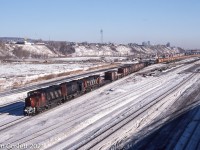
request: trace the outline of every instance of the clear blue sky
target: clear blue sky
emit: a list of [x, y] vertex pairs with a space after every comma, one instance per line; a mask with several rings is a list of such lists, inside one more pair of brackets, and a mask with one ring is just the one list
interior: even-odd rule
[[83, 41], [94, 42], [100, 42], [100, 29], [103, 29], [104, 33], [104, 42], [125, 43], [140, 43], [143, 41], [151, 41], [152, 44], [165, 44], [168, 42], [175, 46], [179, 46], [185, 48], [200, 48], [200, 0], [1, 0], [0, 7], [0, 36], [2, 37], [6, 36], [19, 37], [38, 38], [56, 40], [72, 41], [79, 42]]

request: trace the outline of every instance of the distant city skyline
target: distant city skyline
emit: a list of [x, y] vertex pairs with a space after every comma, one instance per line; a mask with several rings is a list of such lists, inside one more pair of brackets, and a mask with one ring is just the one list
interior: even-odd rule
[[[118, 0], [101, 0], [97, 1], [91, 0], [60, 0], [56, 1], [50, 0], [34, 0], [30, 1], [24, 0], [16, 1], [6, 0], [2, 0], [0, 7], [0, 16], [1, 20], [0, 37], [19, 37], [48, 40], [55, 40], [77, 42], [103, 42], [121, 43], [125, 44], [130, 43], [136, 43], [140, 44], [145, 41], [149, 41], [153, 44], [166, 44], [170, 41], [171, 46], [176, 46], [188, 49], [193, 49], [200, 48], [200, 32], [199, 28], [200, 24], [200, 1], [196, 0], [151, 0], [153, 1], [145, 0], [128, 0], [124, 1]], [[101, 29], [103, 31], [102, 36], [100, 33]]]

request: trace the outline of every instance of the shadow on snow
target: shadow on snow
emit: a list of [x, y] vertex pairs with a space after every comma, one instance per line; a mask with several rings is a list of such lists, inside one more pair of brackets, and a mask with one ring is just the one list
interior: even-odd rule
[[23, 102], [18, 102], [4, 106], [0, 107], [0, 115], [6, 114], [16, 116], [23, 116], [23, 110], [25, 103]]
[[[196, 106], [196, 107], [186, 112], [175, 119], [165, 124], [160, 127], [152, 133], [148, 135], [142, 135], [145, 137], [138, 142], [136, 142], [140, 137], [134, 137], [133, 136], [132, 141], [125, 145], [126, 146], [122, 149], [135, 150], [157, 150], [170, 149], [174, 149], [174, 148], [182, 135], [186, 129], [187, 129], [189, 124], [194, 121], [198, 121], [197, 126], [200, 124], [200, 115], [196, 114], [200, 112], [200, 106]], [[190, 139], [192, 135], [196, 130], [196, 127], [194, 127], [189, 130], [194, 132], [192, 132], [191, 131], [190, 135], [187, 134], [188, 138], [189, 136], [188, 141]], [[197, 145], [196, 145], [198, 148], [198, 144], [200, 143], [200, 135], [199, 134]], [[187, 145], [188, 140], [187, 142], [185, 143], [180, 143], [186, 147]], [[198, 119], [196, 118], [198, 115]], [[195, 115], [195, 120], [194, 118]]]

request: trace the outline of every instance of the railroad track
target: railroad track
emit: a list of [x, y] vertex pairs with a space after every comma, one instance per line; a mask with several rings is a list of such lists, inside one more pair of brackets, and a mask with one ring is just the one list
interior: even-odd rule
[[[84, 115], [88, 115], [95, 110], [101, 108], [106, 106], [110, 104], [110, 103], [114, 103], [115, 106], [118, 102], [119, 102], [121, 98], [126, 96], [128, 94], [124, 93], [126, 94], [121, 95], [121, 97], [116, 98], [111, 101], [106, 102], [108, 103], [103, 103], [102, 101], [94, 107], [88, 108], [87, 106], [86, 110], [88, 110], [83, 114], [81, 114], [82, 116], [80, 117], [80, 114], [76, 114], [73, 114], [73, 117], [77, 117], [77, 118], [73, 118], [74, 119], [72, 120], [72, 118], [67, 118], [67, 122], [62, 122], [62, 124], [53, 124], [55, 125], [48, 127], [44, 127], [47, 129], [42, 129], [29, 136], [25, 136], [25, 137], [13, 142], [12, 144], [16, 143], [17, 142], [21, 141], [25, 139], [26, 141], [24, 142], [27, 142], [36, 138], [46, 133], [52, 132], [53, 131], [59, 128], [60, 127], [61, 127], [67, 123], [69, 123], [71, 121], [75, 120], [75, 119], [79, 118], [83, 119], [81, 121], [85, 120], [85, 118], [81, 118], [83, 116], [87, 117], [89, 117]], [[133, 88], [135, 91], [143, 89], [146, 87], [147, 88], [148, 86], [152, 86], [152, 83], [157, 84], [163, 79], [161, 78], [157, 79], [156, 77], [156, 79], [149, 83], [149, 82], [143, 86], [141, 87], [135, 88], [134, 86]], [[98, 113], [102, 110], [100, 109], [99, 112], [95, 112]], [[133, 95], [134, 94], [130, 95], [133, 96]], [[93, 103], [92, 106], [94, 106]], [[109, 109], [109, 108], [110, 107], [106, 108]], [[112, 107], [114, 106], [109, 106]], [[129, 94], [128, 96], [130, 96]], [[27, 140], [28, 139], [30, 140]]]
[[[71, 122], [76, 119], [81, 119], [79, 118], [83, 119], [81, 121], [85, 120], [87, 118], [81, 118], [82, 117], [83, 116], [87, 117], [88, 118], [91, 114], [91, 112], [95, 112], [93, 111], [98, 110], [100, 111], [94, 113], [98, 113], [102, 111], [101, 108], [102, 109], [108, 109], [119, 103], [121, 98], [124, 97], [126, 98], [127, 94], [127, 93], [124, 94], [119, 97], [115, 98], [111, 101], [101, 101], [98, 103], [94, 102], [87, 104], [92, 107], [86, 107], [84, 113], [82, 113], [81, 112], [81, 116], [80, 118], [80, 115], [80, 113], [74, 114], [73, 113], [73, 117], [66, 118], [67, 122], [62, 122], [62, 124], [61, 125], [59, 124], [53, 124], [55, 125], [48, 127], [44, 127], [49, 130], [45, 131], [42, 129], [43, 130], [40, 130], [34, 134], [31, 135], [31, 140], [33, 140], [34, 135], [37, 135], [37, 137], [34, 138], [36, 138], [39, 136], [54, 130], [54, 129], [58, 129], [57, 128], [66, 124], [67, 123]], [[143, 89], [146, 87], [147, 88], [148, 86], [152, 86], [153, 83], [156, 84], [162, 80], [163, 79], [156, 79], [156, 83], [154, 79], [152, 82], [148, 83], [141, 87], [135, 88], [133, 88], [135, 91]], [[22, 138], [28, 140], [26, 139], [30, 136], [25, 136], [27, 137]], [[131, 94], [131, 96], [133, 96], [136, 94]], [[96, 106], [94, 108], [94, 104], [96, 104]], [[112, 106], [110, 105], [111, 103], [113, 104]], [[106, 107], [106, 106], [110, 106], [111, 107]], [[51, 127], [55, 126], [54, 127], [54, 128]], [[84, 108], [79, 108], [82, 109]], [[90, 115], [88, 116], [85, 115]], [[128, 96], [130, 96], [129, 94]], [[99, 109], [100, 107], [101, 109]], [[22, 140], [21, 138], [20, 140]], [[77, 118], [74, 118], [75, 117]]]
[[[21, 101], [16, 102], [18, 103], [10, 103], [10, 105], [4, 105], [4, 106], [0, 108], [0, 119], [4, 121], [1, 122], [0, 123], [0, 131], [1, 131], [6, 128], [13, 125], [21, 120], [24, 120], [21, 118], [25, 118], [23, 117], [17, 117], [13, 119], [14, 118], [11, 116], [17, 115], [23, 115], [22, 111], [23, 112], [24, 103]], [[1, 123], [3, 122], [3, 124]]]
[[[147, 133], [142, 131], [138, 135], [134, 136], [131, 140], [127, 141], [125, 145], [125, 148], [131, 145], [129, 148], [141, 150], [144, 149], [167, 149], [165, 148], [173, 149], [175, 146], [175, 142], [177, 141], [177, 137], [180, 136], [188, 124], [196, 113], [197, 111], [191, 113], [193, 113], [191, 117], [184, 122], [177, 122], [177, 120], [175, 124], [174, 119], [175, 119], [181, 116], [187, 112], [189, 110], [190, 110], [200, 104], [199, 103], [199, 102], [195, 99], [199, 96], [197, 95], [189, 104], [185, 105], [186, 102], [182, 101], [180, 96], [178, 97], [176, 101], [171, 105], [174, 106], [178, 106], [176, 110], [175, 108], [174, 110], [170, 108], [170, 113], [161, 115], [150, 123], [147, 127], [145, 127], [144, 131], [151, 131]], [[164, 125], [164, 132], [163, 134], [163, 130], [160, 131], [159, 127], [163, 128]], [[141, 139], [139, 142], [140, 137], [146, 137], [148, 138]], [[183, 102], [179, 105], [177, 105], [177, 102]], [[166, 135], [165, 137], [165, 133], [169, 133]], [[170, 123], [170, 125], [166, 124]], [[162, 121], [165, 120], [167, 121]]]
[[[144, 86], [137, 89], [135, 89], [135, 87], [132, 89], [136, 90], [140, 90], [148, 85], [153, 84], [151, 83], [147, 83], [147, 85], [144, 85]], [[112, 103], [113, 101], [117, 102], [119, 102], [115, 100], [117, 99], [113, 99]], [[105, 103], [104, 106], [105, 106], [109, 103]], [[161, 79], [157, 81], [158, 82], [162, 81], [161, 80]], [[80, 116], [80, 114], [76, 115], [79, 116]], [[45, 133], [49, 132], [49, 130], [46, 132]], [[89, 111], [91, 111], [90, 108]], [[43, 130], [43, 132], [42, 135], [44, 132]], [[100, 106], [102, 106], [101, 104]], [[38, 134], [40, 134], [39, 132]], [[123, 96], [124, 96], [124, 95], [123, 94]], [[130, 96], [130, 95], [129, 94], [129, 96]], [[101, 102], [102, 104], [102, 101]], [[58, 107], [57, 106], [57, 108], [58, 108]], [[88, 108], [87, 107], [87, 109], [88, 109]], [[67, 117], [67, 119], [68, 119], [68, 118]], [[66, 122], [65, 121], [65, 123], [66, 123]], [[47, 126], [47, 128], [48, 128], [48, 127]], [[57, 127], [56, 126], [56, 128], [57, 128]], [[41, 130], [40, 131], [41, 133]], [[37, 132], [36, 133], [37, 135]], [[27, 138], [27, 137], [26, 136], [26, 138]], [[36, 136], [36, 138], [37, 138], [37, 137]], [[27, 142], [27, 141], [26, 140], [26, 142]]]
[[[15, 125], [24, 121], [27, 120], [27, 117], [23, 117], [25, 116], [18, 118], [10, 122], [0, 125], [0, 132]], [[3, 144], [2, 142], [1, 144]]]
[[[186, 130], [183, 132], [182, 136], [180, 136], [180, 138], [176, 141], [178, 141], [175, 147], [173, 148], [180, 148], [184, 150], [189, 149], [187, 148], [191, 149], [195, 149], [195, 144], [194, 147], [190, 145], [187, 145], [190, 143], [190, 139], [192, 139], [193, 134], [194, 136], [195, 131], [198, 131], [196, 130], [200, 124], [200, 121], [197, 121], [193, 123], [194, 127], [192, 128], [191, 133], [188, 137], [188, 140], [185, 141], [183, 145], [182, 141], [181, 143], [180, 140], [185, 137], [183, 137], [184, 133]], [[194, 117], [194, 118], [192, 119], [197, 120], [199, 119], [200, 111], [200, 110], [197, 110], [197, 112]]]
[[157, 103], [161, 101], [162, 101], [162, 99], [166, 97], [175, 90], [179, 88], [188, 82], [194, 75], [195, 74], [192, 74], [186, 79], [182, 82], [178, 84], [171, 89], [166, 92], [166, 93], [161, 95], [154, 100], [141, 107], [137, 111], [133, 111], [133, 113], [126, 115], [126, 111], [123, 115], [124, 117], [116, 122], [110, 124], [106, 127], [102, 129], [100, 128], [96, 130], [99, 132], [93, 132], [95, 133], [91, 136], [87, 135], [83, 137], [85, 138], [81, 140], [85, 142], [75, 143], [65, 148], [68, 149], [91, 149], [98, 144], [114, 133], [127, 124], [132, 121], [138, 116], [143, 113], [147, 110], [153, 106]]
[[[161, 131], [157, 131], [157, 133], [152, 135], [151, 138], [145, 145], [144, 143], [139, 146], [137, 145], [134, 147], [132, 148], [139, 149], [145, 149], [150, 148], [150, 149], [154, 148], [165, 149], [176, 149], [177, 143], [179, 143], [179, 147], [181, 143], [181, 149], [188, 149], [187, 147], [190, 140], [193, 134], [193, 133], [190, 135], [191, 137], [188, 136], [188, 141], [184, 142], [178, 142], [187, 128], [186, 128], [191, 122], [196, 115], [200, 116], [199, 115], [199, 110], [196, 109], [196, 110], [190, 113], [190, 118], [183, 122], [182, 121], [178, 122], [172, 122], [172, 124], [169, 128], [168, 126], [168, 130], [166, 129], [169, 134], [166, 136], [160, 136], [161, 133], [162, 135], [162, 129]], [[177, 113], [174, 117], [173, 115], [173, 119], [178, 117], [184, 113], [186, 111], [178, 110], [178, 112], [180, 112], [177, 116]], [[200, 123], [196, 124], [194, 128], [193, 127], [193, 132], [194, 132], [199, 124]], [[163, 141], [162, 140], [166, 142], [163, 142], [159, 143], [159, 141]], [[197, 148], [193, 148], [191, 149], [196, 149]], [[179, 150], [180, 148], [180, 147], [178, 148]], [[192, 148], [189, 148], [190, 149]]]
[[[139, 90], [143, 90], [144, 88], [149, 86], [150, 85], [154, 84], [155, 85], [159, 83], [159, 82], [163, 80], [163, 78], [166, 78], [164, 77], [158, 79], [156, 78], [153, 80], [144, 84], [143, 86], [137, 86], [132, 88], [132, 90], [138, 91]], [[17, 101], [13, 103], [9, 103], [5, 105], [1, 105], [1, 107], [7, 107], [8, 105], [12, 105], [13, 104], [14, 105], [18, 103], [19, 102], [23, 102], [23, 100], [19, 100], [21, 101]], [[1, 109], [4, 109], [5, 113], [7, 111], [13, 110], [12, 109], [14, 108], [5, 109], [5, 108], [0, 108], [0, 110], [1, 112]], [[125, 94], [121, 95], [121, 97], [123, 97], [127, 95], [126, 92]], [[20, 106], [19, 106], [19, 108], [23, 108]], [[19, 109], [17, 108], [13, 107], [15, 108], [14, 109]], [[22, 103], [21, 105], [23, 105]]]
[[[162, 116], [162, 114], [154, 121], [144, 129], [145, 131], [147, 130], [151, 132], [149, 133], [144, 133], [142, 132], [135, 137], [130, 141], [125, 144], [125, 145], [130, 146], [131, 144], [131, 148], [134, 149], [165, 149], [168, 147], [169, 149], [173, 149], [175, 147], [171, 145], [174, 145], [173, 141], [177, 141], [176, 136], [179, 136], [182, 131], [183, 128], [184, 130], [188, 123], [187, 123], [184, 125], [185, 122], [180, 125], [179, 126], [179, 122], [178, 122], [175, 124], [170, 125], [168, 130], [167, 131], [169, 133], [167, 137], [165, 136], [159, 136], [159, 131], [157, 131], [151, 135], [146, 139], [141, 141], [142, 142], [138, 142], [138, 138], [139, 140], [141, 136], [142, 137], [147, 136], [147, 134], [150, 134], [162, 126], [163, 126], [168, 123], [182, 115], [189, 110], [199, 105], [199, 101], [195, 99], [198, 97], [198, 94], [192, 97], [194, 98], [190, 99], [190, 103], [187, 99], [187, 98], [184, 98], [184, 102], [181, 98], [183, 98], [181, 93], [181, 96], [177, 98], [177, 99], [171, 106], [172, 106], [176, 107], [172, 109], [171, 107], [169, 109], [166, 115], [165, 112]], [[198, 89], [196, 92], [192, 92], [191, 94], [193, 94], [197, 93]], [[163, 120], [167, 120], [165, 122], [160, 124], [160, 122], [163, 122]], [[182, 129], [179, 128], [177, 131], [177, 126], [181, 127]], [[157, 142], [155, 141], [162, 141], [161, 143]], [[191, 97], [190, 94], [188, 98], [192, 98]], [[172, 140], [172, 138], [175, 138], [175, 140]], [[173, 137], [171, 136], [172, 134], [173, 136]], [[137, 141], [137, 144], [134, 143], [136, 143]], [[166, 128], [165, 131], [166, 132]]]

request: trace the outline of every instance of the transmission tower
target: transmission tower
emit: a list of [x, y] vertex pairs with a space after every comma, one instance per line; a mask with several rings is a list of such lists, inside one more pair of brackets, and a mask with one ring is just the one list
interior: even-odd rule
[[101, 43], [103, 43], [103, 30], [101, 28], [100, 32], [101, 38]]

